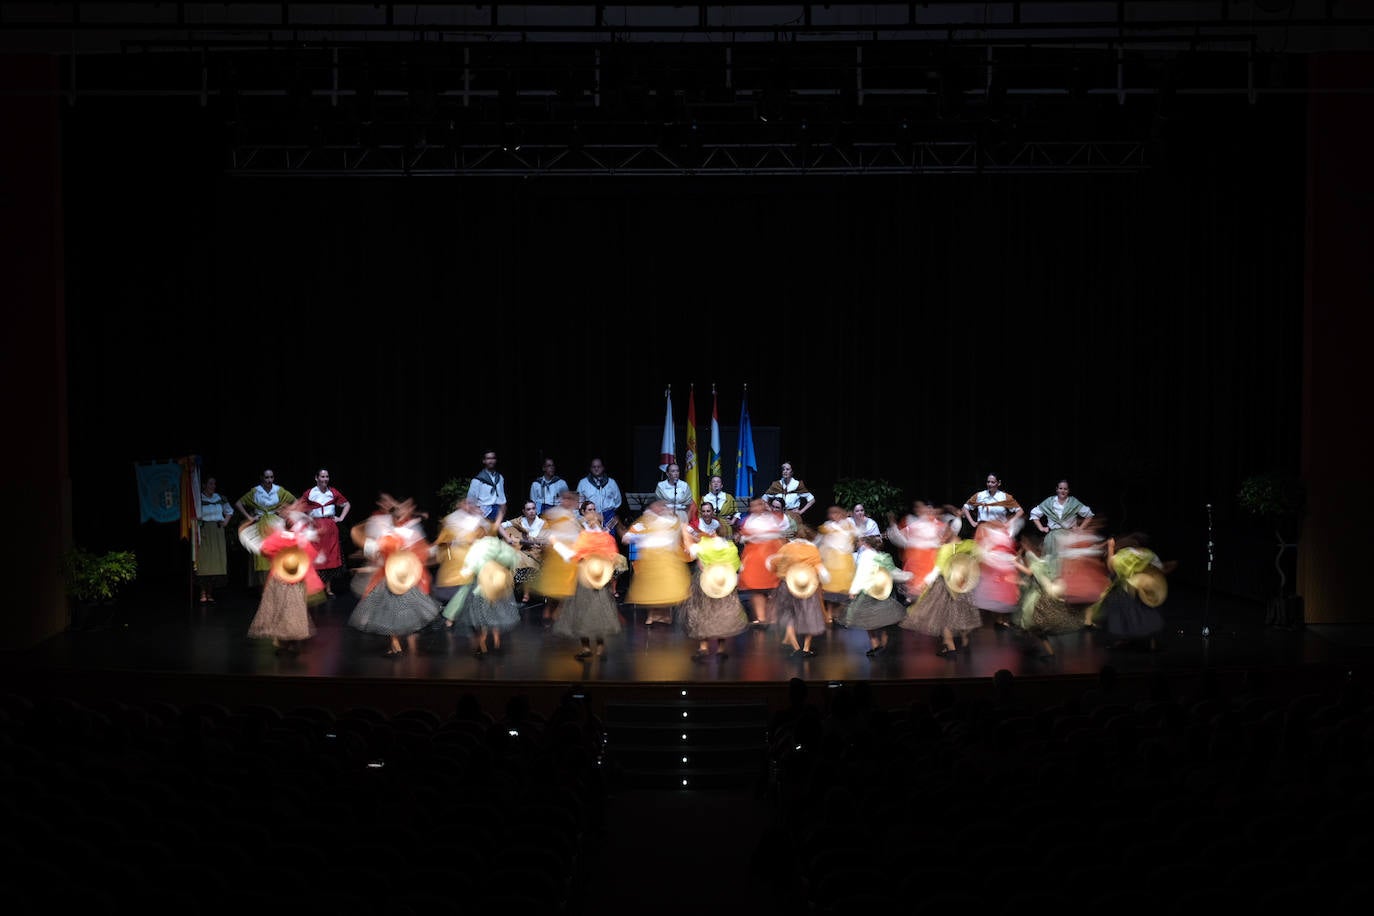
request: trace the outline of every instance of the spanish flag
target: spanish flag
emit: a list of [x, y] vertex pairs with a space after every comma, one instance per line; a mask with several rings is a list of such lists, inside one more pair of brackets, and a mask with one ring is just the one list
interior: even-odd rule
[[692, 497], [692, 504], [689, 509], [689, 520], [694, 523], [697, 518], [697, 507], [700, 500], [700, 492], [697, 453], [696, 418], [694, 400], [694, 384], [689, 390], [689, 399], [686, 434], [685, 471], [685, 480], [689, 487]]

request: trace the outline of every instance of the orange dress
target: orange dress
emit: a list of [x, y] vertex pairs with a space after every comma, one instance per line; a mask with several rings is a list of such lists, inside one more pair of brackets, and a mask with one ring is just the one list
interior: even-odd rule
[[770, 512], [755, 516], [749, 516], [741, 525], [741, 533], [745, 542], [741, 557], [742, 565], [738, 580], [740, 591], [770, 591], [776, 588], [780, 580], [767, 566], [767, 559], [783, 547], [785, 530], [775, 520]]

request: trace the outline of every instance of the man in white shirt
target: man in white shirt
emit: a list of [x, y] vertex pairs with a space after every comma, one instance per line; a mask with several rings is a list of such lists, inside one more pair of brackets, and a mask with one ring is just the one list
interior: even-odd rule
[[606, 474], [603, 460], [595, 457], [590, 463], [588, 474], [580, 480], [577, 486], [577, 493], [582, 501], [590, 500], [602, 514], [604, 525], [607, 531], [614, 531], [618, 523], [617, 513], [623, 503], [621, 491], [615, 479]]
[[680, 466], [675, 463], [668, 465], [666, 479], [658, 483], [655, 489], [655, 497], [663, 500], [669, 510], [676, 514], [681, 522], [685, 524], [689, 521], [691, 507], [693, 500], [689, 484], [680, 480]]
[[543, 474], [531, 484], [529, 498], [536, 506], [536, 516], [542, 515], [548, 508], [558, 504], [560, 494], [570, 488], [566, 481], [555, 473], [555, 462], [551, 459], [545, 459], [543, 463]]
[[708, 492], [702, 496], [702, 501], [711, 503], [715, 509], [714, 513], [718, 521], [727, 528], [731, 528], [739, 522], [739, 512], [734, 497], [723, 489], [723, 479], [718, 475], [712, 475], [708, 483]]
[[495, 450], [487, 450], [483, 456], [483, 467], [471, 480], [467, 495], [476, 502], [483, 516], [498, 526], [503, 522], [506, 509], [506, 496], [504, 486], [504, 477], [496, 470], [497, 456]]

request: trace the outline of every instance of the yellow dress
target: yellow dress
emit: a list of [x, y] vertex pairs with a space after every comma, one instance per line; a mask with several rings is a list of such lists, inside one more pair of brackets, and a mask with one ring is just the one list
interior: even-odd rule
[[463, 568], [468, 550], [478, 539], [490, 533], [490, 522], [479, 516], [465, 518], [454, 512], [445, 518], [443, 526], [435, 541], [436, 555], [440, 565], [434, 577], [434, 585], [443, 588], [466, 585], [473, 581], [473, 573], [464, 573]]
[[636, 538], [637, 548], [633, 574], [626, 600], [630, 604], [662, 607], [683, 603], [690, 593], [691, 579], [687, 556], [681, 544], [681, 527], [676, 515], [659, 516], [646, 512], [630, 529]]
[[[549, 599], [560, 600], [571, 598], [576, 592], [576, 565], [564, 559], [557, 550], [549, 549], [542, 552], [541, 566], [531, 586], [532, 591]], [[547, 536], [550, 541], [561, 541], [571, 547], [583, 529], [575, 514], [561, 507], [553, 507], [544, 513]]]

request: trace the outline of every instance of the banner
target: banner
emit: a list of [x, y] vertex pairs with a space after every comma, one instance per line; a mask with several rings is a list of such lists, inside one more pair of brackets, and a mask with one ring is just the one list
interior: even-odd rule
[[182, 476], [183, 466], [177, 459], [168, 461], [135, 465], [140, 508], [140, 522], [178, 522], [181, 517]]
[[665, 393], [666, 410], [663, 436], [661, 442], [660, 462], [659, 467], [660, 471], [666, 473], [668, 466], [676, 461], [675, 454], [675, 440], [671, 399], [671, 386]]
[[711, 476], [718, 476], [722, 474], [721, 456], [720, 431], [718, 416], [718, 398], [714, 384], [712, 391], [713, 399], [707, 473], [707, 484]]
[[694, 399], [694, 385], [689, 390], [689, 400], [686, 433], [685, 469], [685, 478], [692, 495], [692, 504], [689, 509], [689, 520], [695, 522], [698, 515], [698, 505], [700, 498], [699, 474], [697, 460], [697, 448], [696, 419]]
[[752, 431], [752, 427], [747, 404], [747, 386], [746, 384], [742, 401], [737, 451], [736, 478], [734, 495], [737, 501], [742, 499], [745, 505], [754, 494], [753, 476], [757, 468]]

